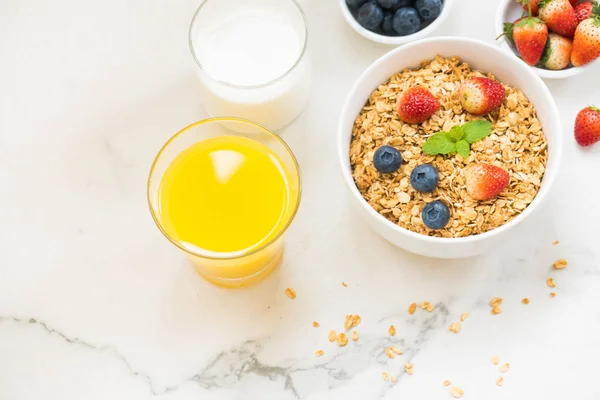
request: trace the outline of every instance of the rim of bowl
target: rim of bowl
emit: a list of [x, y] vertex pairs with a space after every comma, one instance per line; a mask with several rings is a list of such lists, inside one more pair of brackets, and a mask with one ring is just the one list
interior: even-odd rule
[[[562, 70], [550, 70], [527, 65], [541, 77], [547, 79], [563, 79], [579, 75], [596, 63], [592, 62], [593, 63], [579, 67], [572, 66]], [[496, 24], [496, 31], [497, 35], [501, 35], [503, 32], [503, 24], [510, 21], [505, 19], [509, 7], [518, 4], [511, 0], [502, 0], [497, 9], [495, 26]], [[524, 63], [517, 55], [514, 49], [504, 35], [499, 40], [499, 45], [517, 59]]]
[[344, 0], [339, 0], [339, 4], [341, 8], [344, 18], [349, 25], [358, 33], [365, 38], [378, 43], [389, 45], [401, 45], [424, 38], [435, 31], [447, 17], [454, 2], [454, 0], [444, 0], [444, 4], [440, 16], [424, 29], [413, 34], [404, 36], [388, 36], [379, 34], [368, 30], [360, 25], [352, 15], [349, 8]]
[[[350, 171], [346, 168], [349, 163], [348, 149], [343, 145], [344, 139], [349, 133], [342, 131], [342, 127], [345, 113], [352, 98], [360, 83], [375, 70], [378, 66], [387, 62], [398, 53], [431, 42], [464, 42], [473, 46], [484, 47], [491, 51], [499, 53], [504, 57], [511, 58], [505, 52], [494, 46], [478, 40], [454, 36], [447, 37], [437, 37], [421, 40], [392, 50], [380, 57], [367, 68], [358, 78], [348, 93], [342, 109], [342, 113], [338, 122], [338, 157], [344, 181], [352, 194], [374, 219], [395, 231], [416, 239], [431, 243], [442, 244], [459, 244], [478, 242], [502, 233], [516, 226], [529, 216], [546, 198], [555, 180], [563, 156], [563, 147], [560, 135], [556, 138], [552, 147], [552, 162], [554, 166], [550, 174], [546, 169], [541, 188], [545, 189], [537, 194], [533, 201], [524, 211], [507, 223], [490, 231], [481, 234], [458, 238], [446, 238], [429, 236], [414, 232], [393, 223], [375, 211], [364, 199], [357, 188]], [[549, 99], [549, 104], [553, 109], [550, 114], [554, 116], [557, 126], [561, 126], [558, 114], [558, 108], [551, 93], [541, 78], [531, 71], [526, 64], [516, 58], [506, 62], [513, 63], [513, 69], [520, 69], [526, 74], [530, 75], [532, 80], [536, 80], [543, 96]]]

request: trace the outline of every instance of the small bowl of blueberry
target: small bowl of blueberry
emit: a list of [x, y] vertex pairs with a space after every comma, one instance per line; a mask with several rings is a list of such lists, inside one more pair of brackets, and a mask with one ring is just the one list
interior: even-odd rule
[[389, 45], [399, 45], [411, 42], [429, 36], [442, 22], [448, 15], [453, 0], [339, 0], [343, 15], [350, 26], [363, 37], [376, 42]]

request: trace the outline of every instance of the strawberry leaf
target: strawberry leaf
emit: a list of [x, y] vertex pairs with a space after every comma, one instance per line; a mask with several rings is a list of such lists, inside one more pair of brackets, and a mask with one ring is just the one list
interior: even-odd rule
[[444, 155], [456, 152], [456, 143], [448, 136], [448, 132], [441, 132], [432, 136], [427, 140], [422, 149], [424, 153], [431, 155], [444, 154]]
[[470, 145], [466, 140], [462, 140], [456, 143], [456, 151], [462, 158], [466, 160], [469, 156], [470, 152]]
[[462, 128], [464, 133], [464, 139], [470, 144], [477, 142], [481, 140], [490, 135], [492, 129], [492, 125], [489, 121], [485, 120], [476, 120], [465, 123]]
[[462, 139], [464, 135], [463, 130], [460, 125], [456, 125], [451, 128], [451, 129], [447, 134], [454, 142], [458, 142]]
[[515, 45], [513, 33], [514, 28], [514, 24], [509, 22], [505, 22], [507, 23], [504, 23], [504, 33], [497, 37], [496, 40], [505, 35], [507, 39], [511, 44]]
[[545, 66], [550, 57], [552, 53], [551, 42], [551, 40], [547, 40], [542, 56], [539, 62], [539, 65], [544, 66]]

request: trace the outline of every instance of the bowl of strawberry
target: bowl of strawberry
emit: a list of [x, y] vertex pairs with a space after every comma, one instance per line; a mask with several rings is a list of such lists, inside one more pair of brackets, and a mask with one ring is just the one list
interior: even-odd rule
[[562, 79], [577, 75], [597, 64], [596, 60], [600, 57], [600, 7], [595, 0], [503, 0], [497, 13], [496, 26], [499, 41], [503, 47], [531, 66], [540, 77], [547, 79]]
[[365, 38], [378, 43], [390, 45], [402, 45], [428, 36], [436, 30], [447, 17], [451, 6], [454, 0], [339, 0], [340, 7], [343, 15], [349, 26], [359, 34]]

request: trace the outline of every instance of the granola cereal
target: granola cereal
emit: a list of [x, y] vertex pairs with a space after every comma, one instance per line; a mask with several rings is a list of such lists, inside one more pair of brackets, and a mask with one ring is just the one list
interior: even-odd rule
[[[457, 57], [445, 58], [438, 55], [434, 60], [423, 61], [420, 69], [400, 71], [376, 89], [371, 95], [355, 121], [349, 153], [355, 183], [366, 201], [385, 218], [406, 229], [426, 235], [450, 238], [481, 234], [505, 224], [525, 210], [538, 193], [547, 163], [547, 142], [533, 105], [521, 90], [505, 85], [506, 95], [504, 102], [498, 109], [485, 116], [493, 125], [493, 132], [482, 141], [473, 143], [469, 157], [465, 160], [460, 156], [432, 156], [423, 153], [421, 149], [427, 138], [440, 131], [447, 131], [454, 126], [479, 118], [464, 111], [457, 93], [462, 82], [473, 76], [486, 76], [481, 72], [472, 70], [467, 63], [462, 63]], [[465, 167], [478, 162], [492, 164], [507, 170], [511, 176], [509, 185], [500, 195], [490, 200], [476, 201], [467, 194], [465, 179]], [[397, 115], [396, 108], [397, 99], [404, 90], [418, 84], [430, 90], [439, 100], [441, 108], [430, 119], [419, 125], [411, 125], [402, 122]], [[411, 172], [418, 164], [431, 163], [439, 170], [439, 185], [432, 193], [418, 193], [411, 187], [409, 177]], [[381, 174], [373, 167], [373, 152], [382, 145], [391, 145], [401, 152], [404, 162], [399, 171], [389, 174]], [[441, 200], [451, 209], [451, 221], [445, 228], [437, 230], [427, 229], [421, 218], [422, 207], [434, 200]]]

